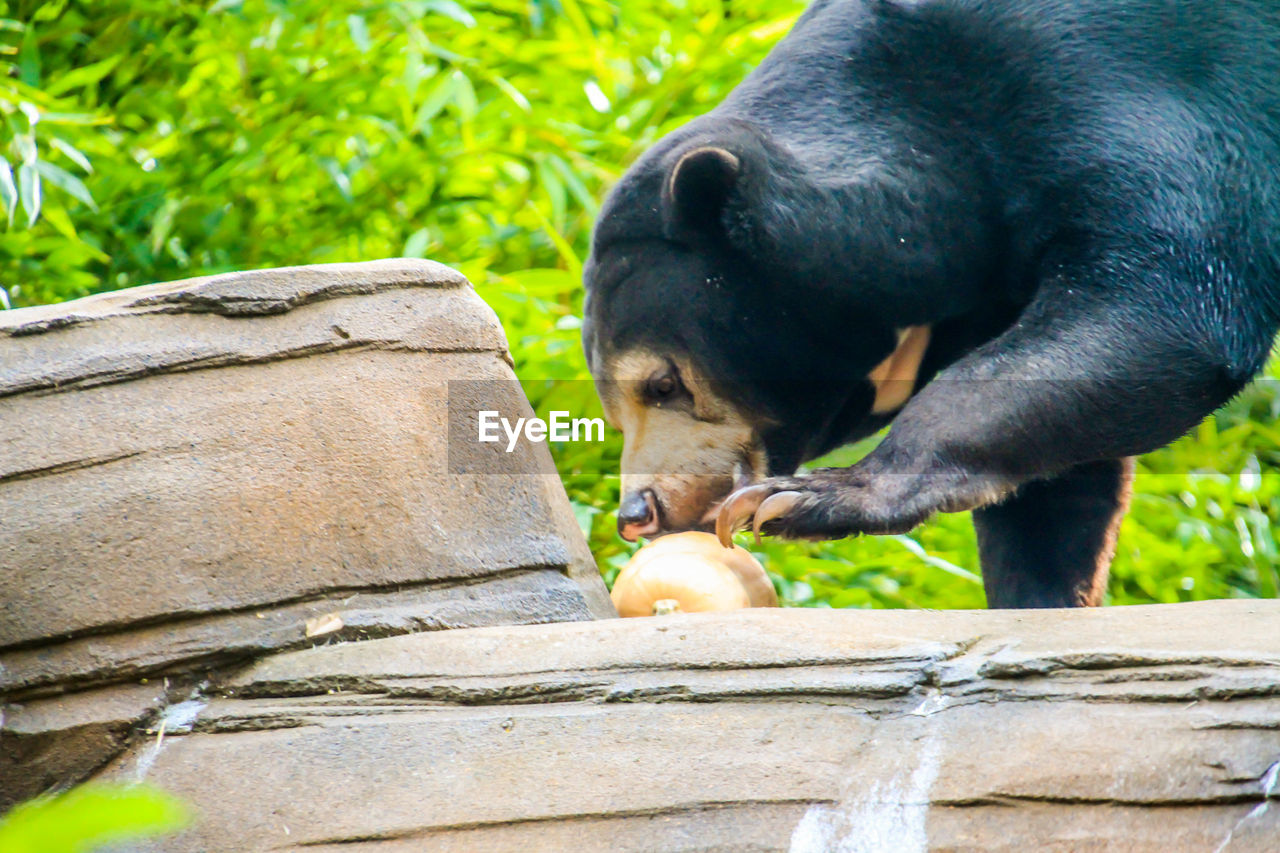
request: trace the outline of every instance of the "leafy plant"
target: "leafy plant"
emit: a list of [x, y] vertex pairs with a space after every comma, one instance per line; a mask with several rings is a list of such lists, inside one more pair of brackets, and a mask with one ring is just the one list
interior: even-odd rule
[[37, 798], [17, 806], [0, 820], [0, 851], [7, 853], [85, 853], [110, 843], [165, 834], [182, 828], [189, 820], [186, 806], [171, 796], [153, 787], [114, 785], [95, 783], [80, 786], [58, 795]]

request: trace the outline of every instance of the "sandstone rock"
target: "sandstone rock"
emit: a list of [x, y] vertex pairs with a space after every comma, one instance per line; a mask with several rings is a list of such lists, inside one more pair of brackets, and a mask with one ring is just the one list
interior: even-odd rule
[[155, 850], [675, 850], [912, 851], [933, 850], [1213, 850], [1230, 838], [1229, 851], [1273, 850], [1280, 816], [1280, 601], [1235, 601], [1078, 611], [954, 612], [763, 610], [419, 634], [329, 646], [268, 657], [226, 683], [197, 715], [191, 733], [135, 747], [109, 769], [110, 777], [145, 777], [194, 802], [202, 817], [193, 829]]
[[0, 707], [0, 812], [36, 792], [51, 788], [69, 779], [82, 778], [100, 767], [125, 748], [133, 729], [164, 705], [165, 691], [163, 684], [114, 686], [90, 692]]
[[283, 648], [313, 644], [305, 638], [306, 621], [325, 613], [338, 613], [344, 624], [343, 630], [324, 639], [362, 639], [416, 631], [537, 622], [570, 621], [582, 618], [582, 588], [557, 569], [542, 569], [465, 584], [432, 584], [390, 592], [338, 592], [295, 603], [285, 603], [241, 613], [218, 614], [132, 627], [127, 631], [81, 637], [51, 644], [9, 650], [0, 655], [0, 684], [21, 685], [28, 692], [40, 693], [159, 673], [178, 662], [185, 669], [218, 667]]
[[436, 263], [400, 260], [230, 274], [100, 295], [70, 303], [0, 313], [0, 504], [6, 508], [0, 550], [0, 695], [21, 696], [223, 661], [233, 657], [306, 644], [305, 620], [325, 611], [344, 612], [342, 639], [444, 627], [589, 618], [613, 612], [545, 449], [539, 445], [526, 464], [546, 475], [463, 473], [449, 461], [450, 397], [455, 387], [476, 387], [506, 409], [529, 409], [511, 371], [501, 325], [459, 274]]

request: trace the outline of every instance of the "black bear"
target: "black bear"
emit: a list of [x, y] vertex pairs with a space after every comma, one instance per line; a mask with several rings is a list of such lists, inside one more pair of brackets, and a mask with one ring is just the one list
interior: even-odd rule
[[[818, 0], [757, 69], [718, 107], [663, 139], [631, 167], [604, 202], [586, 271], [585, 349], [607, 413], [625, 435], [619, 529], [627, 539], [690, 528], [715, 529], [725, 542], [740, 525], [787, 537], [820, 538], [906, 531], [936, 512], [973, 511], [990, 607], [1098, 605], [1129, 493], [1131, 458], [1175, 439], [1239, 391], [1264, 364], [1280, 321], [1280, 5], [1273, 0]], [[885, 439], [857, 465], [794, 476], [799, 464], [893, 423]]]

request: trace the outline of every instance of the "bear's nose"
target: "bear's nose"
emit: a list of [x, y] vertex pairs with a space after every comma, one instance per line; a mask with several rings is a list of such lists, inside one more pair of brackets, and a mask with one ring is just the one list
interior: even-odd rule
[[660, 529], [656, 498], [652, 490], [646, 489], [625, 495], [618, 509], [617, 521], [619, 533], [625, 540], [635, 542], [640, 536], [650, 536]]

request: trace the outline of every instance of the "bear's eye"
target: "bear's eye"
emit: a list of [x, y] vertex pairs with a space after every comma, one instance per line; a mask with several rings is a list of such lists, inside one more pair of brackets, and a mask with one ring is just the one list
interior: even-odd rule
[[657, 405], [673, 400], [683, 389], [678, 373], [673, 365], [652, 374], [644, 383], [644, 395], [650, 403]]

